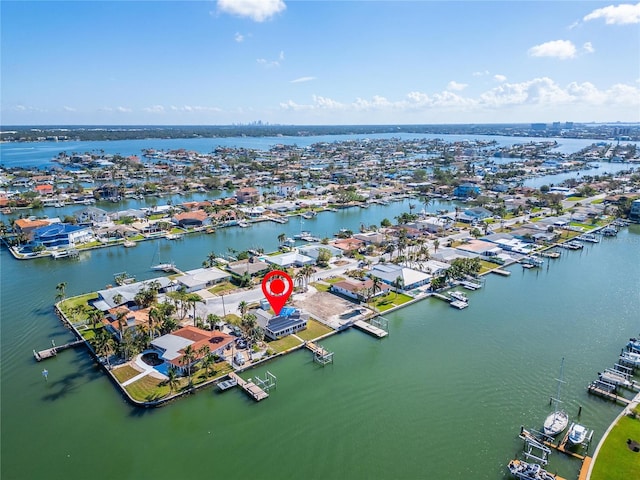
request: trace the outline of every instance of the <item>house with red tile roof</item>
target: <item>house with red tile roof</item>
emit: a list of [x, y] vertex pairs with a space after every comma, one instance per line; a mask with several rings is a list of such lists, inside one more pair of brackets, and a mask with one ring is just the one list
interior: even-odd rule
[[55, 192], [54, 191], [53, 185], [49, 184], [39, 184], [41, 185], [36, 185], [35, 190], [36, 192], [42, 196], [46, 196], [51, 195]]
[[[152, 347], [158, 351], [159, 357], [171, 365], [177, 368], [181, 373], [185, 373], [187, 369], [202, 359], [204, 355], [201, 351], [206, 345], [212, 354], [224, 357], [224, 350], [234, 342], [235, 338], [218, 330], [210, 331], [205, 330], [192, 326], [187, 326], [168, 334], [164, 335], [155, 339], [151, 343]], [[185, 349], [190, 346], [194, 353], [194, 358], [188, 365], [183, 358]]]
[[208, 215], [204, 210], [195, 210], [177, 214], [172, 217], [172, 221], [179, 225], [183, 227], [187, 227], [200, 226], [207, 225], [211, 223], [211, 219]]
[[14, 223], [14, 227], [18, 233], [30, 234], [34, 230], [38, 228], [50, 225], [50, 221], [43, 219], [32, 220], [26, 219], [17, 219]]

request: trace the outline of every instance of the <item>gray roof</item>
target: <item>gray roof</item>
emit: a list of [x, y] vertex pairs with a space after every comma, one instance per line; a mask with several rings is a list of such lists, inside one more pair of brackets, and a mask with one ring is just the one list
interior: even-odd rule
[[[171, 280], [165, 277], [157, 277], [157, 278], [120, 286], [98, 291], [99, 299], [93, 302], [94, 307], [95, 307], [102, 311], [105, 311], [109, 309], [125, 303], [134, 301], [135, 296], [140, 290], [153, 281], [160, 283], [160, 289], [165, 289], [172, 284]], [[118, 303], [114, 302], [114, 297], [118, 294], [122, 296], [122, 302]]]
[[151, 343], [154, 347], [164, 350], [162, 358], [166, 360], [173, 360], [181, 355], [180, 351], [195, 342], [180, 336], [170, 334], [166, 334], [153, 340]]

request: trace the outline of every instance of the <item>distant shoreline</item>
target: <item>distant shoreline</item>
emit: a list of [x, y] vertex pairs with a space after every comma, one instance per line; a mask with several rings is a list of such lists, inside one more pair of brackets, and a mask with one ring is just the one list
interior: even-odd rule
[[623, 141], [640, 141], [640, 123], [591, 123], [554, 122], [548, 123], [492, 124], [466, 124], [382, 125], [277, 125], [261, 124], [214, 126], [190, 125], [56, 125], [0, 126], [0, 141], [4, 143], [75, 141], [88, 141], [158, 139], [223, 138], [236, 137], [300, 137], [326, 135], [359, 135], [392, 133], [490, 135], [569, 138], [616, 139]]

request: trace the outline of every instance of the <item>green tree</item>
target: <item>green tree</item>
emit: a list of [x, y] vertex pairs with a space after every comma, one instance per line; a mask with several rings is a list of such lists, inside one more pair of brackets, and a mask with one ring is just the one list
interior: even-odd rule
[[170, 395], [176, 389], [179, 384], [179, 381], [176, 367], [172, 365], [170, 365], [167, 374], [167, 378], [166, 382], [170, 389]]
[[67, 283], [65, 282], [61, 282], [56, 285], [57, 294], [56, 297], [56, 301], [60, 301], [65, 299], [66, 297], [66, 291]]

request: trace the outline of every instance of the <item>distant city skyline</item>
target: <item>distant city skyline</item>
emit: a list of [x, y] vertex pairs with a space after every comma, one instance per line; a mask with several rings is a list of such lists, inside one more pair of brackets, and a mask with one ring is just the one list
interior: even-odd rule
[[547, 1], [515, 2], [358, 1], [266, 0], [69, 2], [1, 0], [0, 119], [1, 125], [223, 125], [255, 123], [291, 125], [530, 123], [539, 122], [640, 122], [640, 3]]

